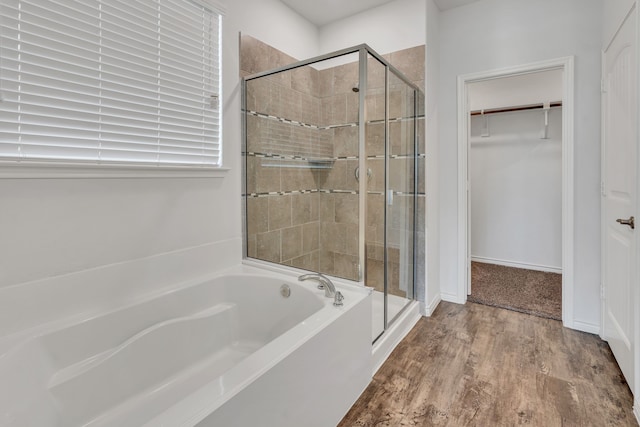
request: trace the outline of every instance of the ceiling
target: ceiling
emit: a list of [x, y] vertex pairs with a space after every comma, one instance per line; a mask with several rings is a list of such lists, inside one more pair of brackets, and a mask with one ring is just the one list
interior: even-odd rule
[[434, 1], [440, 10], [443, 11], [448, 9], [452, 9], [458, 7], [470, 4], [481, 0], [434, 0]]
[[[280, 0], [303, 17], [314, 24], [319, 27], [362, 12], [393, 1], [395, 0], [315, 0]], [[481, 0], [433, 0], [441, 11], [466, 5]]]
[[394, 0], [321, 0], [281, 0], [286, 4], [306, 19], [318, 26], [322, 26], [327, 24], [384, 4]]

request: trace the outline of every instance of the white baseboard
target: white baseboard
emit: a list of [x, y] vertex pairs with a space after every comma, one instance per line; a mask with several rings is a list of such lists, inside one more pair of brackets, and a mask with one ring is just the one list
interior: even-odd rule
[[520, 262], [504, 260], [483, 257], [475, 256], [471, 256], [471, 261], [475, 262], [498, 265], [517, 268], [525, 269], [562, 274], [562, 267], [556, 267], [539, 265]]
[[372, 374], [373, 376], [386, 360], [394, 349], [415, 325], [422, 316], [420, 312], [418, 303], [414, 302], [411, 306], [406, 308], [404, 312], [397, 318], [393, 324], [378, 341], [377, 340], [372, 349], [372, 361], [373, 369]]
[[426, 317], [430, 317], [434, 312], [437, 307], [441, 301], [441, 297], [440, 295], [436, 295], [429, 304], [429, 305], [424, 304], [426, 303], [421, 303], [421, 314]]
[[635, 402], [633, 410], [634, 414], [639, 425], [640, 425], [640, 400], [636, 399]]
[[574, 320], [572, 325], [565, 324], [566, 327], [576, 330], [593, 334], [598, 335], [600, 334], [600, 325], [579, 321]]
[[463, 304], [467, 301], [464, 297], [462, 298], [457, 295], [445, 293], [441, 293], [440, 295], [441, 301], [450, 302], [458, 304]]

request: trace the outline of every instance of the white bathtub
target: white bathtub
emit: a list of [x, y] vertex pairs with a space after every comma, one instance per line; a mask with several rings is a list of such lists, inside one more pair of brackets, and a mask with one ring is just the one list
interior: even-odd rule
[[[371, 379], [371, 299], [369, 290], [346, 286], [338, 286], [345, 297], [344, 306], [338, 307], [310, 282], [299, 283], [292, 277], [241, 266], [227, 274], [141, 298], [121, 308], [92, 314], [80, 320], [52, 322], [53, 327], [42, 326], [0, 339], [0, 426], [183, 426], [331, 426], [337, 424]], [[282, 297], [280, 290], [284, 284], [291, 289], [290, 297]]]

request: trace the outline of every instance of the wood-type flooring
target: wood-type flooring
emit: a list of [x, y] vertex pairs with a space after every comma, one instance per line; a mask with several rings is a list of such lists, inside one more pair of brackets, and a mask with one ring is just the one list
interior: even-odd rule
[[442, 302], [432, 317], [421, 319], [375, 375], [371, 383], [341, 422], [338, 427], [365, 426], [509, 426], [523, 425], [547, 427], [560, 426], [638, 426], [632, 411], [632, 395], [607, 344], [597, 336], [564, 328], [561, 322], [474, 303], [463, 305]]

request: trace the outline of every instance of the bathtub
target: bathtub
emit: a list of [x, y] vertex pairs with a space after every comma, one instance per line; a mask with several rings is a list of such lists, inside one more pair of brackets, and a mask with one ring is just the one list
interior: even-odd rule
[[135, 299], [122, 307], [67, 321], [52, 322], [53, 327], [43, 326], [0, 339], [0, 426], [195, 426], [331, 426], [337, 424], [371, 379], [371, 294], [367, 289], [337, 284], [344, 297], [344, 306], [336, 307], [313, 282], [298, 282], [293, 276], [263, 271], [246, 266], [240, 266], [221, 275]]

